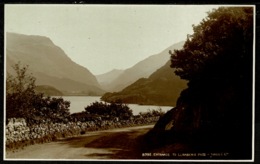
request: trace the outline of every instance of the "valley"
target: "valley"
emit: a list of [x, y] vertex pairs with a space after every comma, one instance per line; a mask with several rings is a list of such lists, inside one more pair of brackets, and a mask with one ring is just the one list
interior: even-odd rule
[[43, 36], [16, 34], [17, 33], [7, 33], [7, 41], [6, 54], [7, 58], [6, 67], [6, 71], [13, 76], [14, 72], [12, 66], [18, 62], [22, 65], [28, 65], [29, 72], [36, 78], [37, 92], [42, 92], [46, 95], [53, 96], [100, 96], [104, 95], [101, 99], [108, 102], [119, 100], [125, 103], [137, 104], [174, 106], [181, 90], [186, 87], [186, 82], [181, 80], [175, 76], [169, 64], [169, 50], [179, 49], [183, 46], [184, 42], [179, 42], [170, 46], [164, 50], [157, 54], [152, 55], [145, 59], [137, 63], [133, 66], [124, 70], [116, 70], [116, 69], [100, 75], [94, 75], [86, 68], [79, 65], [71, 60], [68, 56], [61, 48], [54, 44], [50, 38]]

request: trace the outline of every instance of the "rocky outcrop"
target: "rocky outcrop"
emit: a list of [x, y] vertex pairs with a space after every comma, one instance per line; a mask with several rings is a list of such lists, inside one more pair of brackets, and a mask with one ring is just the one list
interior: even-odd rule
[[[176, 107], [172, 109], [163, 116], [159, 120], [151, 131], [146, 135], [147, 143], [153, 143], [150, 147], [151, 149], [165, 147], [163, 146], [179, 143], [189, 145], [184, 151], [201, 152], [229, 152], [233, 157], [250, 158], [251, 152], [250, 153], [252, 142], [252, 113], [251, 98], [245, 95], [250, 95], [250, 88], [241, 89], [245, 82], [233, 82], [222, 80], [222, 82], [218, 81], [199, 84], [195, 82], [190, 82], [188, 89], [184, 90], [178, 100]], [[210, 84], [215, 84], [213, 88]], [[174, 147], [171, 151], [175, 151]]]

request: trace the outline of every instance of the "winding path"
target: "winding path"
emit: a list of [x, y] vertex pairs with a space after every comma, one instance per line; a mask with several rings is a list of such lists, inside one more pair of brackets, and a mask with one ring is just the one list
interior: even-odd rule
[[102, 131], [88, 132], [87, 134], [76, 137], [69, 138], [63, 139], [53, 142], [42, 144], [31, 145], [24, 148], [20, 150], [13, 152], [6, 152], [6, 160], [19, 159], [43, 159], [41, 160], [50, 159], [107, 159], [137, 159], [141, 157], [140, 146], [139, 138], [154, 126], [152, 125], [145, 125], [147, 126], [142, 126], [122, 128]]

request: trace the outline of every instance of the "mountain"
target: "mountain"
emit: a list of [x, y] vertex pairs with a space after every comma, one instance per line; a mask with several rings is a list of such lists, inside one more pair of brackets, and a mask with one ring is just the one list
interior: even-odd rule
[[39, 85], [38, 87], [37, 85], [35, 89], [37, 93], [43, 93], [44, 95], [51, 96], [62, 96], [63, 94], [62, 92], [53, 87], [46, 85]]
[[96, 75], [96, 77], [99, 83], [103, 88], [107, 88], [107, 84], [108, 85], [117, 78], [124, 72], [124, 70], [114, 69], [106, 73], [98, 75]]
[[117, 101], [121, 101], [124, 103], [131, 103], [155, 105], [160, 105], [175, 106], [177, 99], [180, 95], [181, 91], [187, 87], [187, 82], [181, 79], [175, 75], [172, 68], [170, 68], [170, 60], [165, 65], [156, 71], [151, 75], [147, 78], [142, 78], [138, 80], [121, 91], [112, 93], [107, 93], [103, 95], [101, 99], [108, 102]]
[[8, 73], [14, 73], [11, 66], [20, 61], [22, 65], [29, 65], [29, 70], [36, 78], [36, 85], [47, 85], [55, 88], [61, 91], [67, 95], [76, 95], [80, 94], [89, 95], [100, 95], [104, 93], [99, 84], [95, 76], [86, 68], [77, 64], [70, 59], [61, 48], [55, 45], [49, 38], [42, 36], [27, 35], [11, 33], [6, 33], [6, 68]]
[[153, 55], [139, 62], [135, 65], [132, 67], [125, 70], [116, 78], [112, 81], [108, 83], [107, 82], [105, 86], [101, 86], [106, 90], [112, 92], [119, 91], [141, 78], [147, 78], [154, 72], [161, 67], [170, 59], [169, 50], [178, 49], [182, 48], [184, 43], [185, 42], [179, 42], [169, 47], [160, 53], [158, 54]]

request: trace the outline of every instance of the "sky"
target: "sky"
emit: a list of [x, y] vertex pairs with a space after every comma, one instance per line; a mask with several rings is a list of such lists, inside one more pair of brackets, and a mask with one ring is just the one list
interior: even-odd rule
[[187, 34], [193, 34], [192, 25], [198, 25], [202, 19], [207, 16], [207, 12], [219, 6], [207, 5], [115, 5], [41, 5], [9, 4], [5, 6], [5, 31], [31, 35], [37, 35], [49, 37], [57, 46], [61, 47], [70, 58], [75, 62], [85, 67], [91, 72], [96, 75], [108, 72], [114, 69], [126, 69], [131, 67], [140, 61], [152, 55], [157, 54], [175, 43], [186, 40]]

